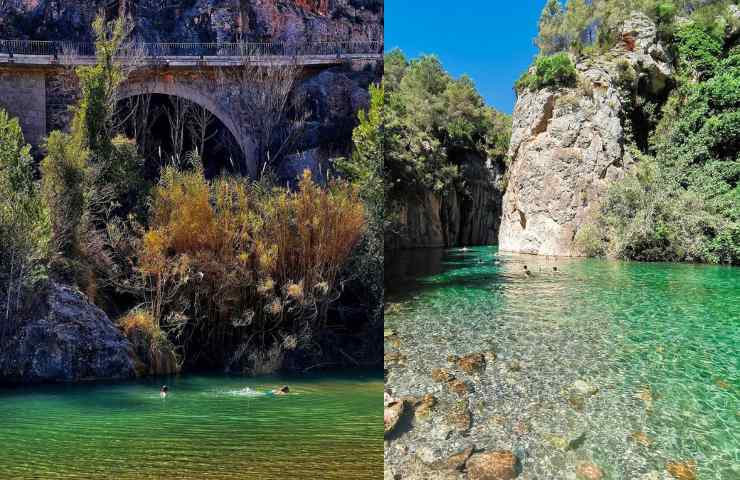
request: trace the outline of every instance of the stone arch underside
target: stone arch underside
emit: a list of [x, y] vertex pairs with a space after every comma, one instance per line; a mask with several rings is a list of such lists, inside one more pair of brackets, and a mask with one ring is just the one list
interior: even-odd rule
[[124, 84], [117, 93], [116, 100], [120, 101], [140, 95], [157, 94], [179, 97], [194, 103], [208, 110], [227, 128], [241, 148], [247, 167], [249, 175], [253, 178], [257, 178], [257, 167], [255, 155], [255, 144], [252, 139], [240, 133], [240, 128], [229, 114], [225, 111], [225, 107], [212, 96], [205, 93], [201, 90], [190, 85], [170, 81], [150, 80], [142, 82], [132, 82]]

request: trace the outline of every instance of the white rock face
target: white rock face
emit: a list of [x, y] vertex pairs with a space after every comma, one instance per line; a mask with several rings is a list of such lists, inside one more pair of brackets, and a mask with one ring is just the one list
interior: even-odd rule
[[619, 76], [617, 62], [626, 60], [636, 71], [635, 84], [651, 91], [661, 91], [673, 73], [667, 54], [656, 38], [656, 28], [646, 16], [636, 14], [625, 25], [623, 36], [624, 42], [602, 58], [582, 62], [577, 65], [580, 81], [576, 88], [544, 89], [536, 92], [524, 91], [519, 94], [513, 116], [513, 127], [509, 155], [512, 160], [509, 182], [503, 201], [503, 211], [499, 237], [499, 247], [502, 251], [555, 256], [581, 256], [574, 241], [578, 231], [591, 217], [609, 185], [622, 177], [632, 162], [624, 153], [625, 132], [620, 118], [625, 101], [618, 87]]

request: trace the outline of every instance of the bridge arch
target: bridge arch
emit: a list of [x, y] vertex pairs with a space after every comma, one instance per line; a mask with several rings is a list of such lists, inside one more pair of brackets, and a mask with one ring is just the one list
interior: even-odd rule
[[116, 97], [117, 102], [141, 95], [156, 94], [182, 98], [206, 109], [225, 126], [237, 143], [243, 155], [249, 175], [253, 178], [257, 177], [257, 170], [255, 154], [255, 145], [253, 140], [247, 136], [240, 133], [240, 127], [234, 120], [233, 116], [226, 111], [227, 105], [222, 104], [215, 99], [216, 92], [205, 93], [200, 89], [188, 84], [173, 81], [157, 80], [126, 82], [118, 91]]

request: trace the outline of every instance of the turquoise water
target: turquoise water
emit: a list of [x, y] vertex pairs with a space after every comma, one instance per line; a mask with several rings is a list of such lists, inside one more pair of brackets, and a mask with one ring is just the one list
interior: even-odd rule
[[[257, 378], [185, 375], [167, 379], [171, 394], [164, 401], [158, 396], [161, 379], [119, 384], [49, 386], [0, 390], [0, 478], [4, 480], [27, 479], [281, 479], [285, 478], [314, 479], [378, 478], [381, 474], [382, 432], [379, 403], [383, 381], [375, 373], [293, 378]], [[284, 384], [291, 386], [291, 394], [283, 397], [266, 397], [263, 392]]]
[[[699, 479], [740, 480], [740, 269], [720, 266], [634, 263], [599, 260], [542, 258], [499, 253], [494, 246], [470, 249], [406, 251], [386, 271], [387, 300], [386, 327], [397, 330], [401, 352], [408, 357], [405, 366], [391, 369], [386, 385], [397, 395], [436, 393], [444, 405], [446, 392], [430, 379], [431, 368], [448, 366], [447, 355], [495, 350], [498, 358], [479, 379], [470, 379], [475, 388], [470, 396], [473, 425], [467, 436], [442, 438], [433, 421], [399, 438], [396, 443], [405, 444], [411, 454], [427, 447], [443, 456], [473, 441], [478, 448], [511, 448], [522, 460], [522, 478], [573, 478], [576, 464], [585, 460], [601, 466], [609, 479], [664, 479], [669, 462], [695, 462]], [[579, 404], [571, 402], [569, 392], [579, 379], [598, 390]], [[555, 436], [586, 439], [581, 444], [563, 451], [551, 440]], [[386, 451], [386, 460], [402, 470], [411, 457]], [[524, 264], [534, 275], [525, 275]]]

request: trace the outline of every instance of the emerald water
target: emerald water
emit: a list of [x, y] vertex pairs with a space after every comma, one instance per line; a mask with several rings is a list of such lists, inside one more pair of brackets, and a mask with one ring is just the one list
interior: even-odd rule
[[[381, 474], [381, 428], [379, 400], [382, 390], [382, 381], [375, 373], [291, 378], [257, 378], [185, 375], [167, 379], [171, 394], [164, 400], [159, 397], [160, 379], [127, 383], [32, 387], [0, 390], [0, 476], [3, 480], [38, 479], [284, 479], [315, 479], [378, 478]], [[267, 397], [261, 393], [284, 384], [290, 385], [291, 395]]]
[[[386, 344], [386, 352], [396, 350], [406, 357], [400, 366], [390, 366], [385, 385], [395, 396], [433, 394], [438, 398], [437, 411], [428, 422], [421, 422], [385, 447], [386, 463], [391, 472], [412, 472], [410, 465], [430, 464], [473, 444], [478, 449], [511, 449], [522, 461], [522, 479], [573, 479], [579, 462], [596, 462], [610, 479], [672, 479], [666, 468], [673, 462], [694, 465], [699, 479], [740, 480], [740, 268], [714, 266], [549, 258], [503, 254], [493, 246], [469, 249], [409, 251], [387, 263], [386, 272], [387, 302], [386, 327], [396, 331], [396, 345]], [[468, 397], [473, 424], [467, 433], [453, 432], [445, 423], [445, 411], [458, 399], [430, 377], [432, 368], [452, 368], [447, 356], [494, 350], [498, 358], [476, 377], [454, 372], [473, 386]]]

